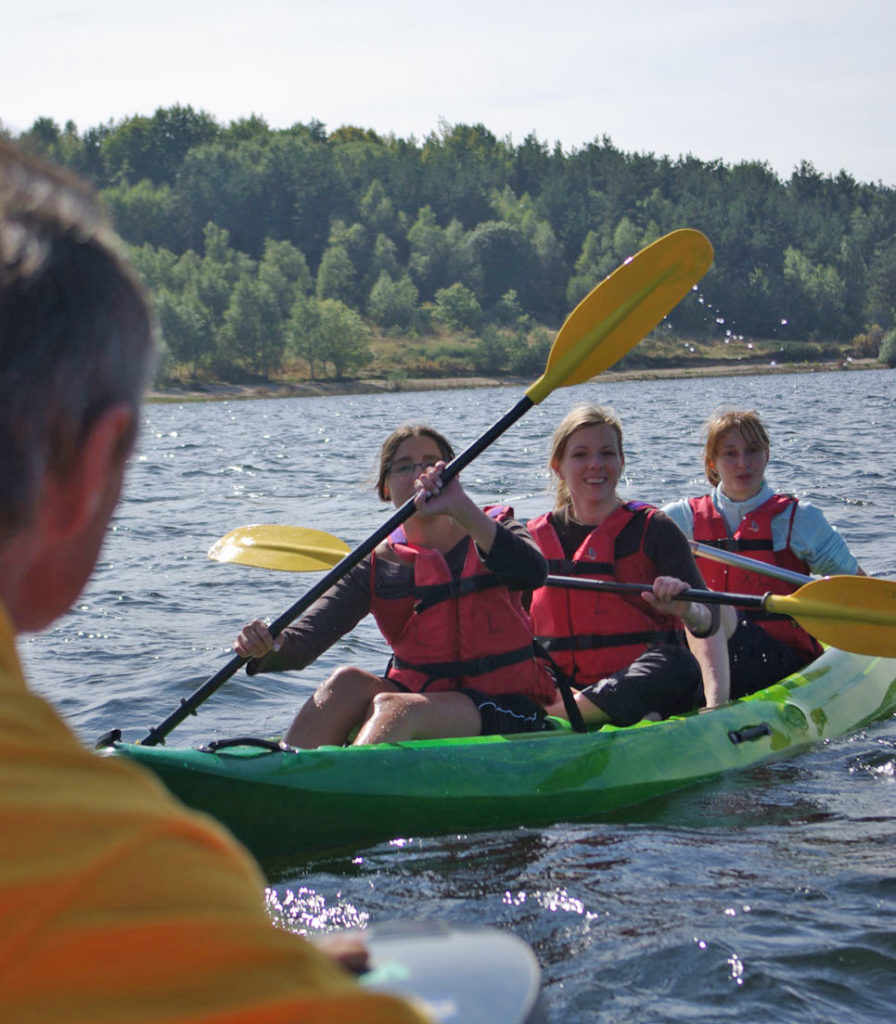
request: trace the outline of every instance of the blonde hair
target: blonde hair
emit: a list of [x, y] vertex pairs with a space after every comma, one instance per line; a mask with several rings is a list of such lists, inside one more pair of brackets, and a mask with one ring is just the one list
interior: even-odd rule
[[440, 432], [424, 424], [405, 424], [391, 433], [383, 443], [381, 450], [377, 477], [376, 490], [381, 500], [388, 501], [389, 497], [386, 488], [386, 478], [391, 468], [395, 453], [401, 444], [409, 438], [417, 436], [427, 437], [436, 444], [444, 461], [449, 463], [454, 457], [454, 451], [451, 445]]
[[567, 485], [559, 476], [557, 468], [564, 455], [566, 447], [572, 435], [581, 428], [595, 426], [607, 426], [614, 432], [622, 462], [624, 463], [623, 435], [621, 422], [612, 408], [585, 404], [574, 407], [563, 419], [554, 430], [548, 467], [552, 474], [557, 493], [555, 508], [571, 507], [572, 501]]
[[767, 429], [756, 411], [726, 410], [715, 413], [704, 426], [707, 436], [704, 451], [704, 470], [707, 478], [714, 487], [720, 482], [720, 477], [713, 465], [717, 457], [722, 440], [727, 433], [733, 430], [739, 431], [745, 441], [768, 453], [770, 445]]

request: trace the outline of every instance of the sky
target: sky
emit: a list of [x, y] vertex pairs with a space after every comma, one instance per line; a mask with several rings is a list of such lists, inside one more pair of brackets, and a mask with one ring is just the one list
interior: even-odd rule
[[495, 135], [519, 144], [530, 134], [569, 153], [607, 135], [621, 151], [706, 160], [765, 162], [784, 180], [805, 160], [826, 176], [845, 171], [858, 181], [896, 187], [896, 91], [891, 74], [896, 41], [896, 5], [888, 0], [613, 0], [253, 0], [155, 0], [150, 5], [121, 0], [36, 0], [5, 16], [0, 43], [0, 123], [17, 135], [40, 117], [76, 124], [78, 131], [178, 104], [211, 113], [222, 125], [255, 114], [277, 129], [317, 119], [330, 131], [347, 124], [421, 142], [443, 124], [482, 124]]

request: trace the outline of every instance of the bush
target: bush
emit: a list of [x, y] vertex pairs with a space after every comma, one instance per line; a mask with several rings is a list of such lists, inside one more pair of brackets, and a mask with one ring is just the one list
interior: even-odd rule
[[552, 346], [554, 335], [548, 330], [544, 328], [534, 328], [528, 335], [518, 331], [510, 340], [508, 344], [508, 368], [512, 374], [522, 376], [537, 376], [545, 367]]
[[891, 368], [896, 367], [896, 329], [890, 329], [883, 337], [878, 358], [881, 362]]
[[480, 322], [482, 318], [482, 311], [479, 303], [474, 293], [460, 283], [456, 283], [447, 288], [439, 289], [435, 295], [435, 303], [433, 315], [435, 319], [449, 327], [460, 329], [474, 329]]
[[839, 347], [833, 343], [805, 342], [795, 341], [786, 343], [782, 346], [781, 355], [781, 360], [788, 363], [805, 362], [822, 362], [826, 360], [839, 360], [841, 353]]
[[492, 327], [488, 327], [483, 332], [481, 337], [476, 346], [474, 364], [477, 372], [487, 374], [498, 374], [503, 370], [507, 360], [507, 347], [505, 338], [500, 331]]
[[851, 341], [853, 355], [858, 358], [878, 358], [884, 333], [883, 328], [878, 324], [873, 324], [865, 331], [854, 336]]

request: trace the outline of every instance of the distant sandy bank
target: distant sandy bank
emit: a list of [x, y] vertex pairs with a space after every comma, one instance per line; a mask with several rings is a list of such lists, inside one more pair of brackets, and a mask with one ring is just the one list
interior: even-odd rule
[[[320, 397], [328, 395], [356, 394], [505, 386], [510, 387], [527, 387], [533, 380], [520, 378], [463, 377], [435, 379], [431, 378], [395, 380], [365, 379], [341, 381], [311, 381], [295, 382], [273, 381], [268, 383], [236, 384], [217, 382], [189, 382], [158, 387], [148, 392], [147, 400], [151, 402], [167, 402], [294, 397]], [[767, 364], [724, 364], [616, 371], [610, 370], [601, 374], [601, 379], [608, 383], [632, 380], [657, 380], [742, 375], [748, 376], [769, 374], [884, 369], [881, 363], [872, 359], [856, 359], [840, 362], [771, 365]]]

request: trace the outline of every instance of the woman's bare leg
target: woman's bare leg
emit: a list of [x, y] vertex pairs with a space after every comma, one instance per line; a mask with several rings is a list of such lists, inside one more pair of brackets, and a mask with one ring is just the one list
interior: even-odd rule
[[324, 745], [344, 745], [353, 729], [358, 726], [368, 717], [371, 703], [377, 694], [392, 689], [392, 685], [379, 676], [351, 666], [344, 666], [335, 670], [326, 681], [322, 683], [299, 711], [284, 736], [284, 741], [294, 747], [309, 749]]
[[400, 692], [381, 692], [374, 696], [372, 713], [359, 732], [355, 741], [358, 745], [383, 742], [395, 742], [414, 739], [474, 736], [480, 734], [482, 725], [481, 715], [473, 700], [459, 692], [444, 692], [429, 694], [416, 694]]

